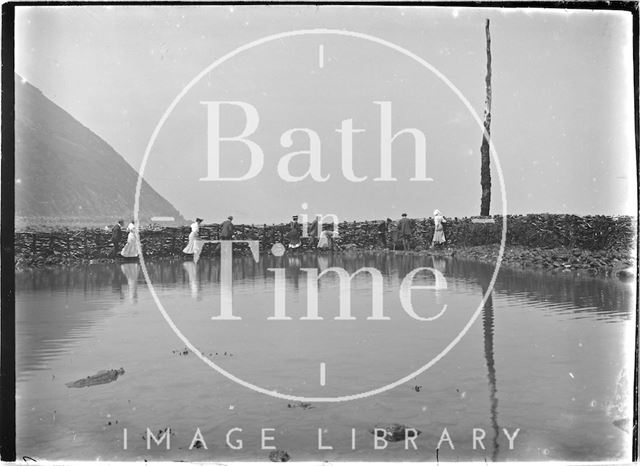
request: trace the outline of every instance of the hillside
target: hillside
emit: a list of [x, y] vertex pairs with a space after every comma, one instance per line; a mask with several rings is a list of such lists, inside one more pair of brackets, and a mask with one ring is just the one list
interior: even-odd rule
[[[46, 224], [67, 225], [103, 225], [112, 223], [119, 218], [128, 219], [132, 218], [137, 172], [109, 144], [83, 125], [72, 116], [43, 95], [39, 90], [16, 75], [15, 115], [15, 172], [15, 211], [17, 226]], [[140, 217], [143, 224], [148, 223], [153, 216], [173, 216], [178, 223], [184, 223], [184, 219], [172, 205], [145, 182], [142, 183]]]

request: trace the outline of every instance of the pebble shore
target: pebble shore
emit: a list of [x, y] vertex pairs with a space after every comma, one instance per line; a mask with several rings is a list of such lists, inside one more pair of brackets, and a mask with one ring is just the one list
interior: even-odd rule
[[[590, 251], [574, 248], [529, 248], [521, 246], [507, 246], [504, 250], [501, 266], [521, 268], [532, 268], [552, 270], [586, 270], [593, 274], [606, 276], [615, 275], [627, 276], [631, 270], [637, 267], [634, 253], [622, 250], [600, 251]], [[499, 245], [480, 246], [456, 248], [456, 256], [480, 261], [495, 262], [499, 252]]]

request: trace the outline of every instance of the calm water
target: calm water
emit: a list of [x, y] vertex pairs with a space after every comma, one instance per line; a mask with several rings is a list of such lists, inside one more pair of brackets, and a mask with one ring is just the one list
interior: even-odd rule
[[[292, 402], [257, 393], [222, 376], [193, 354], [176, 354], [185, 347], [158, 310], [138, 264], [111, 264], [18, 273], [16, 280], [18, 454], [47, 459], [114, 460], [267, 460], [269, 452], [261, 449], [261, 428], [274, 428], [267, 443], [287, 450], [294, 460], [435, 460], [436, 448], [445, 428], [455, 449], [445, 440], [438, 450], [439, 460], [629, 460], [631, 436], [613, 422], [630, 416], [633, 367], [634, 290], [631, 284], [569, 273], [547, 273], [501, 270], [494, 288], [478, 318], [458, 344], [431, 368], [393, 389], [359, 400], [336, 403], [313, 402], [311, 408], [287, 407]], [[377, 389], [413, 373], [437, 355], [454, 339], [479, 307], [493, 270], [490, 266], [446, 258], [345, 253], [341, 256], [262, 257], [258, 264], [251, 257], [233, 259], [233, 311], [242, 320], [222, 321], [210, 319], [220, 313], [220, 261], [148, 263], [149, 274], [160, 301], [179, 330], [208, 359], [235, 376], [270, 391], [305, 397], [340, 397]], [[307, 275], [303, 268], [342, 267], [351, 273], [362, 267], [374, 267], [382, 273], [382, 307], [389, 320], [366, 320], [372, 311], [371, 280], [363, 273], [352, 279], [351, 320], [334, 320], [339, 312], [339, 281], [333, 273], [319, 280], [318, 313], [325, 320], [300, 320], [307, 312]], [[416, 267], [432, 267], [446, 277], [447, 289], [413, 291], [412, 304], [418, 316], [434, 317], [446, 306], [445, 313], [432, 321], [418, 321], [404, 312], [398, 292], [402, 279]], [[377, 451], [370, 431], [379, 422], [411, 425], [422, 432], [415, 441], [416, 450], [399, 442]], [[274, 312], [274, 273], [267, 268], [285, 268], [285, 310], [292, 320], [267, 320]], [[113, 367], [127, 371], [116, 382], [85, 388], [68, 388], [64, 384]], [[169, 425], [173, 432], [170, 450], [153, 445], [149, 451], [143, 436], [148, 426], [155, 432]], [[198, 427], [209, 449], [188, 449]], [[424, 271], [416, 276], [415, 284], [434, 285], [433, 274]], [[472, 442], [473, 428], [485, 430], [484, 449]], [[232, 450], [225, 442], [229, 429], [232, 443], [242, 440], [242, 449]], [[323, 431], [323, 446], [332, 445], [333, 450], [318, 450], [318, 429]], [[511, 435], [520, 428], [511, 448], [503, 429]], [[127, 450], [123, 448], [124, 428], [127, 432]]]

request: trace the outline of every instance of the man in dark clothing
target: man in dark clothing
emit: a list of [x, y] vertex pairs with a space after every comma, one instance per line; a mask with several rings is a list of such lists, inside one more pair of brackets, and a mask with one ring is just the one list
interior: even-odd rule
[[120, 248], [120, 243], [122, 235], [123, 220], [120, 220], [113, 226], [112, 231], [111, 240], [113, 244], [113, 250], [110, 257], [116, 258], [119, 252]]
[[233, 237], [234, 230], [232, 222], [233, 218], [233, 216], [229, 216], [221, 225], [220, 238], [222, 240], [231, 240]]
[[403, 246], [403, 250], [405, 251], [409, 249], [410, 238], [412, 233], [412, 226], [411, 221], [407, 218], [407, 214], [403, 213], [401, 218], [398, 222], [398, 230]]
[[289, 231], [287, 235], [289, 240], [289, 248], [294, 249], [298, 248], [301, 244], [300, 237], [300, 225], [298, 222], [298, 216], [294, 215], [289, 225]]
[[318, 217], [316, 217], [312, 223], [308, 225], [307, 234], [307, 235], [309, 239], [308, 245], [309, 243], [309, 248], [315, 248], [317, 247], [318, 235]]
[[383, 248], [387, 248], [387, 241], [388, 227], [392, 221], [390, 218], [387, 218], [386, 221], [381, 222], [378, 226], [378, 234]]

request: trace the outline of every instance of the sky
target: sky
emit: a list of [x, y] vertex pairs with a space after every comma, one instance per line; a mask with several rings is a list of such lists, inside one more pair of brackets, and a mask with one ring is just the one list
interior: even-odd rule
[[[492, 62], [492, 144], [498, 158], [492, 158], [492, 214], [508, 213], [635, 214], [637, 210], [633, 106], [632, 17], [625, 12], [433, 7], [237, 6], [69, 6], [16, 8], [16, 72], [106, 141], [138, 171], [154, 130], [159, 130], [144, 167], [144, 178], [188, 219], [200, 216], [213, 223], [233, 214], [238, 223], [280, 222], [295, 214], [334, 214], [341, 220], [397, 218], [404, 212], [415, 218], [431, 217], [436, 207], [448, 217], [478, 215], [480, 206], [480, 147], [483, 132], [470, 108], [482, 119], [485, 102], [485, 19], [490, 19]], [[253, 178], [241, 181], [205, 180], [213, 171], [209, 156], [218, 126], [220, 137], [234, 137], [247, 130], [246, 138], [263, 153], [264, 164]], [[411, 127], [424, 136], [427, 180], [411, 180], [416, 169], [416, 136], [401, 132], [390, 145], [393, 181], [379, 181], [384, 143], [381, 108], [390, 108], [390, 135]], [[252, 166], [248, 143], [220, 141], [220, 177], [242, 177]], [[281, 37], [244, 49], [209, 71], [216, 60], [253, 41], [290, 31], [319, 29], [355, 32], [360, 37], [328, 32]], [[357, 182], [345, 175], [341, 126], [349, 119], [356, 130], [352, 139], [352, 166]], [[294, 182], [283, 180], [283, 170], [300, 178], [308, 169], [312, 144], [319, 175]], [[206, 111], [213, 106], [202, 102], [242, 102], [220, 106], [218, 125]], [[254, 131], [246, 126], [252, 108], [259, 118]]]

